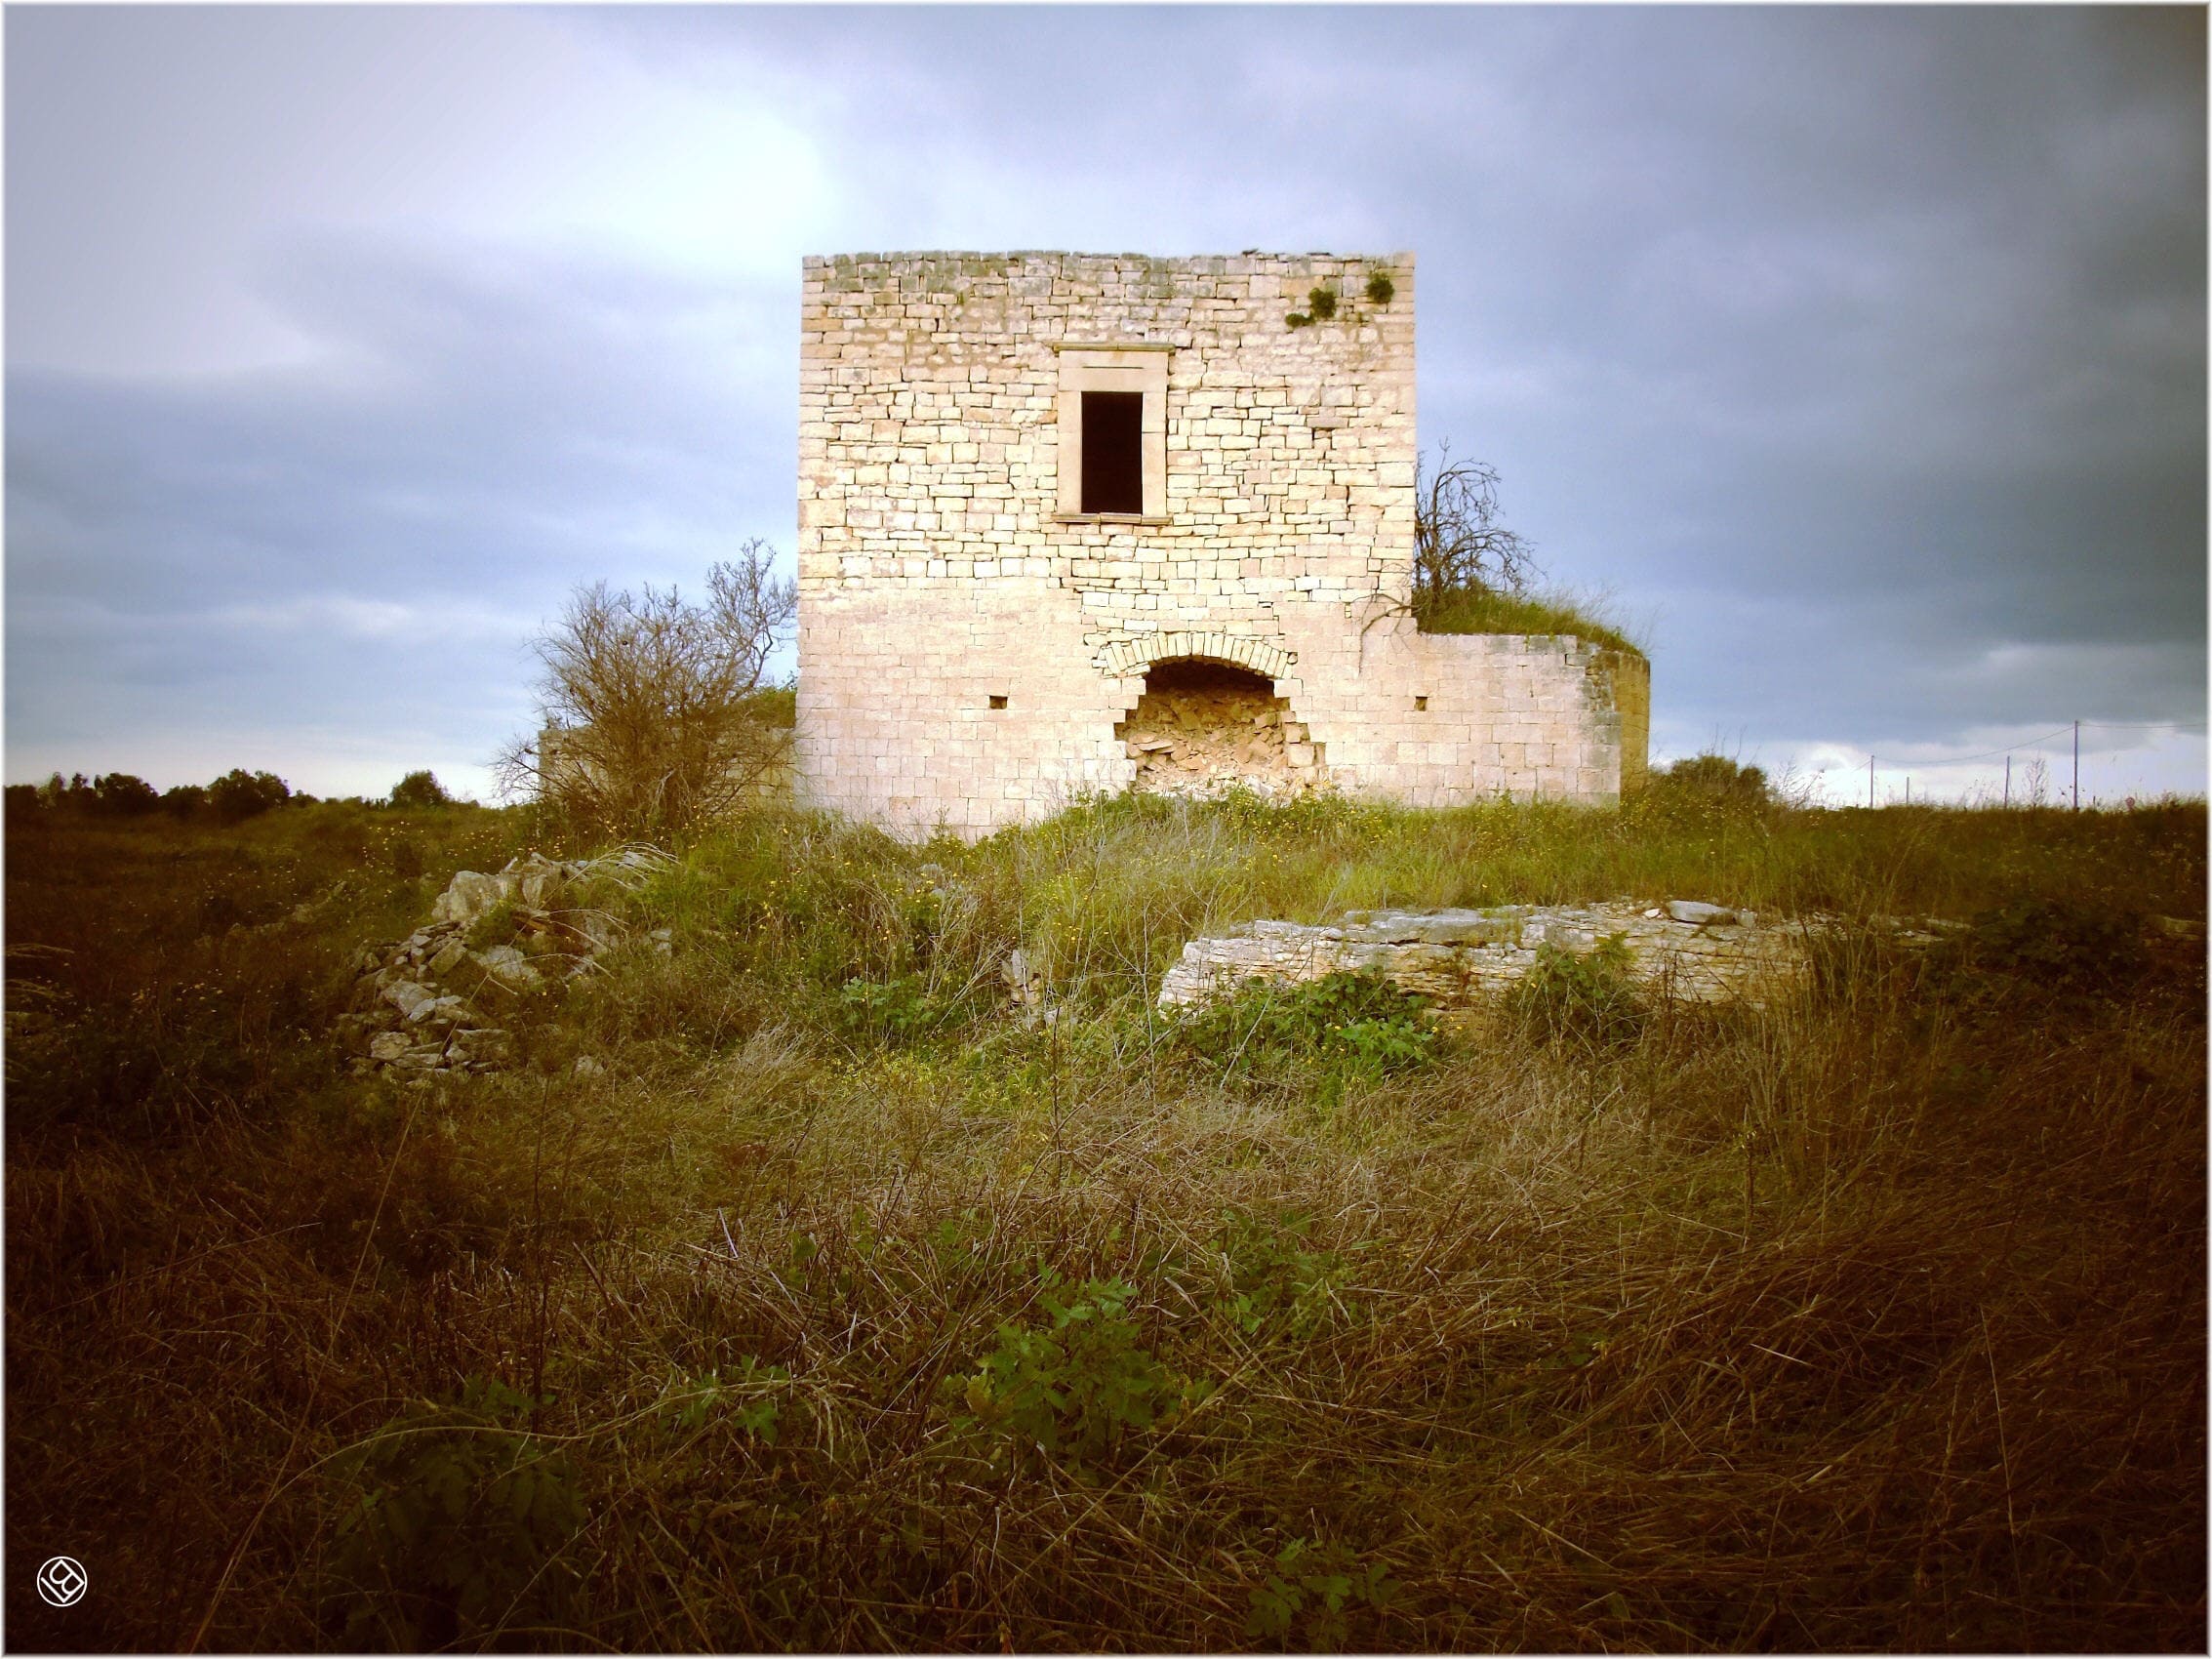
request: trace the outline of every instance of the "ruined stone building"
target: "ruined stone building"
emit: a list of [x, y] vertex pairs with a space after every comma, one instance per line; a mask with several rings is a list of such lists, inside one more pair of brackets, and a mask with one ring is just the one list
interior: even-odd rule
[[916, 836], [946, 827], [968, 837], [1045, 817], [1082, 794], [1136, 789], [1209, 793], [1237, 781], [1277, 799], [1323, 787], [1427, 806], [1469, 802], [1503, 792], [1608, 800], [1642, 781], [1649, 674], [1643, 659], [1572, 637], [1425, 634], [1409, 612], [1415, 527], [1414, 259], [1263, 255], [1172, 260], [1057, 253], [932, 254], [811, 258], [804, 263], [799, 442], [797, 782], [800, 799]]

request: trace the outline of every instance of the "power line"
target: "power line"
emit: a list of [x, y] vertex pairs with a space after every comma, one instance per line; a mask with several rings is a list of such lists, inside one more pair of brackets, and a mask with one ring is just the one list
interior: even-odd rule
[[1958, 764], [2010, 754], [2072, 732], [2076, 726], [2104, 729], [2138, 729], [2147, 728], [2198, 729], [2205, 722], [2100, 722], [2084, 720], [2061, 727], [2032, 739], [2022, 740], [1988, 750], [1961, 756], [1913, 757], [1912, 764], [1927, 766]]
[[1928, 765], [1946, 765], [2004, 755], [2070, 732], [2073, 726], [2066, 726], [2037, 738], [2007, 745], [1988, 751], [1962, 756], [1939, 757], [1917, 757], [1913, 763]]

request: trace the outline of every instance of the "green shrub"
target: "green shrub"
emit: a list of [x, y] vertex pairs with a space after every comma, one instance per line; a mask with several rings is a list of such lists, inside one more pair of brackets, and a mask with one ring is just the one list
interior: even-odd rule
[[427, 769], [407, 774], [391, 790], [388, 799], [391, 808], [407, 810], [419, 810], [442, 808], [455, 804], [454, 799]]
[[1648, 786], [1652, 790], [1724, 802], [1765, 805], [1774, 799], [1762, 768], [1743, 765], [1733, 758], [1709, 751], [1679, 760], [1651, 774]]
[[1436, 1030], [1426, 999], [1403, 991], [1378, 973], [1336, 973], [1293, 986], [1247, 979], [1232, 995], [1209, 1004], [1185, 1022], [1179, 1032], [1186, 1045], [1233, 1072], [1240, 1066], [1261, 1073], [1276, 1073], [1323, 1060], [1343, 1070], [1382, 1077], [1426, 1066], [1435, 1057]]
[[1589, 1048], [1617, 1048], [1632, 1045], [1642, 1032], [1649, 1012], [1629, 978], [1630, 956], [1622, 935], [1602, 938], [1590, 951], [1577, 954], [1549, 944], [1541, 945], [1529, 971], [1508, 989], [1507, 1008], [1530, 1032], [1544, 1039]]
[[133, 774], [109, 774], [99, 777], [94, 784], [94, 809], [104, 817], [138, 817], [152, 812], [160, 805], [161, 797], [150, 785]]
[[393, 875], [403, 880], [417, 880], [425, 872], [426, 866], [420, 841], [409, 835], [402, 835], [393, 839], [386, 850], [386, 861]]
[[841, 987], [838, 1001], [839, 1024], [848, 1035], [869, 1041], [899, 1044], [913, 1041], [947, 1024], [953, 1013], [952, 1006], [933, 993], [923, 977], [909, 974], [879, 983], [853, 977]]
[[289, 798], [291, 792], [284, 781], [267, 772], [249, 773], [235, 768], [208, 787], [207, 801], [220, 821], [226, 825], [233, 825], [281, 805]]
[[2128, 909], [2029, 897], [1984, 912], [1975, 919], [1967, 944], [1968, 960], [1981, 973], [2003, 977], [2013, 988], [2070, 996], [2123, 994], [2135, 986], [2150, 963], [2141, 915]]
[[1246, 1636], [1284, 1641], [1301, 1637], [1311, 1650], [1337, 1650], [1347, 1643], [1347, 1608], [1361, 1604], [1379, 1612], [1397, 1599], [1401, 1588], [1378, 1562], [1362, 1563], [1345, 1545], [1293, 1538], [1280, 1553], [1262, 1586], [1250, 1592]]
[[[504, 899], [495, 904], [471, 925], [466, 935], [466, 943], [470, 949], [480, 951], [513, 943], [517, 930], [517, 907], [514, 901]], [[395, 855], [399, 847], [408, 843], [397, 843], [394, 848]]]
[[470, 1378], [454, 1404], [426, 1403], [400, 1416], [338, 1461], [338, 1472], [358, 1494], [340, 1522], [331, 1572], [344, 1642], [359, 1649], [377, 1639], [394, 1650], [427, 1650], [483, 1638], [509, 1623], [530, 1620], [553, 1609], [566, 1581], [543, 1568], [548, 1559], [585, 1521], [574, 1465], [565, 1452], [548, 1447], [520, 1424], [538, 1402], [493, 1379]]
[[1130, 1433], [1149, 1429], [1201, 1396], [1176, 1378], [1139, 1342], [1140, 1330], [1128, 1312], [1136, 1288], [1120, 1279], [1094, 1279], [1066, 1288], [1056, 1269], [1044, 1268], [1036, 1305], [1046, 1317], [1039, 1325], [1001, 1324], [996, 1346], [973, 1375], [949, 1379], [945, 1386], [973, 1415], [962, 1420], [969, 1426], [985, 1425], [1053, 1458], [1065, 1451], [1075, 1465], [1104, 1458]]
[[1257, 1216], [1231, 1216], [1218, 1243], [1229, 1271], [1229, 1283], [1219, 1308], [1246, 1338], [1279, 1335], [1302, 1341], [1323, 1328], [1342, 1306], [1337, 1294], [1348, 1278], [1349, 1267], [1338, 1254], [1308, 1248], [1311, 1217], [1294, 1214], [1275, 1222]]

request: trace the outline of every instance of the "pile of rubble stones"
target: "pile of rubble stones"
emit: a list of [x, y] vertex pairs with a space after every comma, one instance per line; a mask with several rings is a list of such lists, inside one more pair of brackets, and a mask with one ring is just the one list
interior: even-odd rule
[[[632, 846], [586, 861], [555, 861], [533, 853], [493, 873], [459, 871], [434, 903], [428, 923], [395, 944], [364, 948], [356, 961], [356, 989], [348, 1012], [339, 1021], [339, 1036], [347, 1049], [365, 1050], [353, 1061], [356, 1072], [386, 1070], [428, 1076], [495, 1071], [513, 1059], [513, 1038], [502, 1021], [518, 996], [533, 989], [594, 971], [601, 953], [626, 941], [630, 934], [613, 913], [592, 902], [611, 887], [632, 888], [674, 862], [657, 849]], [[668, 929], [648, 936], [655, 949], [669, 950]]]
[[1306, 727], [1292, 718], [1285, 701], [1270, 696], [1263, 681], [1226, 669], [1205, 673], [1205, 665], [1186, 665], [1178, 680], [1148, 689], [1117, 733], [1138, 768], [1132, 787], [1135, 791], [1212, 799], [1239, 786], [1270, 800], [1294, 799], [1321, 787], [1320, 755]]

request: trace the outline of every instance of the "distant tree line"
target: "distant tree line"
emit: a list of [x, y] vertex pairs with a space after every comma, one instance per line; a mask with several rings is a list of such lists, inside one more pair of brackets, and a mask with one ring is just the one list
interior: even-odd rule
[[[230, 826], [281, 807], [314, 805], [319, 797], [291, 789], [285, 780], [269, 772], [235, 768], [206, 785], [179, 785], [162, 792], [135, 774], [113, 773], [88, 779], [80, 772], [66, 780], [57, 771], [43, 785], [8, 785], [3, 792], [6, 816], [19, 823], [33, 815], [56, 815], [88, 820], [133, 820], [162, 814], [181, 820], [202, 820]], [[409, 773], [382, 798], [344, 797], [348, 804], [371, 809], [430, 810], [459, 805], [428, 769]]]

